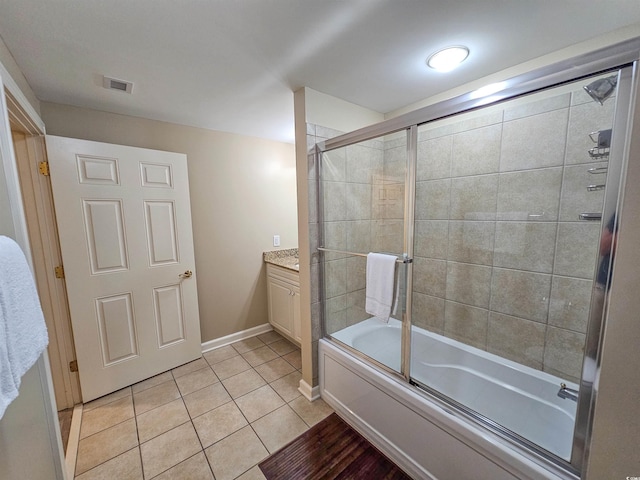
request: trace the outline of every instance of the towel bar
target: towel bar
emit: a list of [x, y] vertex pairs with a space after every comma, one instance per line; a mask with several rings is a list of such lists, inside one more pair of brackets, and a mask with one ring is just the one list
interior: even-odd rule
[[[317, 250], [327, 252], [344, 254], [365, 257], [367, 257], [367, 254], [365, 253], [350, 252], [346, 251], [332, 249], [328, 249], [323, 247], [318, 247]], [[401, 259], [399, 257], [396, 261], [399, 263], [412, 263], [412, 259], [405, 256], [405, 257]]]

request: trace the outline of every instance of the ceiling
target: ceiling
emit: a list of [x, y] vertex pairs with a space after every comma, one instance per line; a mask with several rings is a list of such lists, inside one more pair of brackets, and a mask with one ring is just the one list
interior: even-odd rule
[[[319, 0], [0, 0], [0, 34], [40, 101], [60, 103], [287, 142], [293, 142], [293, 91], [305, 86], [379, 112], [386, 113], [498, 71], [622, 27], [640, 23], [640, 1], [634, 0]], [[444, 75], [425, 66], [426, 57], [442, 47], [460, 44], [470, 47], [470, 57], [459, 69]], [[102, 75], [134, 82], [132, 95], [102, 88]]]

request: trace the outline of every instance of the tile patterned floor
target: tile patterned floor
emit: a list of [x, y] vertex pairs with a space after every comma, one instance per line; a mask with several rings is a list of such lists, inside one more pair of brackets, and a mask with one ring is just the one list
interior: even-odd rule
[[275, 332], [269, 332], [206, 353], [199, 359], [86, 404], [83, 410], [75, 475], [77, 480], [117, 479], [122, 480], [159, 479], [255, 480], [265, 478], [256, 464], [329, 415], [333, 411], [321, 399], [311, 403], [297, 391], [301, 375], [300, 350]]

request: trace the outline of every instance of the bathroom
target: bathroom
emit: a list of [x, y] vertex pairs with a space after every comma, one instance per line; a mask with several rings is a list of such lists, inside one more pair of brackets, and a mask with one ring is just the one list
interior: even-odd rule
[[[536, 235], [553, 223], [568, 233], [575, 221], [561, 218], [565, 210], [578, 205], [581, 213], [599, 211], [588, 202], [602, 200], [603, 191], [574, 190], [580, 197], [573, 206], [561, 200], [568, 191], [556, 169], [563, 168], [563, 175], [576, 171], [575, 182], [583, 182], [578, 168], [572, 169], [555, 141], [538, 143], [544, 132], [519, 132], [514, 126], [527, 120], [525, 116], [501, 114], [501, 120], [473, 113], [466, 120], [475, 124], [473, 129], [452, 127], [460, 118], [418, 128], [417, 139], [425, 151], [417, 153], [418, 161], [427, 160], [428, 152], [446, 142], [457, 147], [484, 145], [488, 169], [448, 176], [426, 171], [418, 164], [417, 193], [450, 214], [455, 206], [442, 202], [443, 195], [456, 185], [465, 193], [458, 180], [495, 178], [496, 185], [487, 194], [496, 205], [494, 212], [472, 199], [474, 209], [458, 205], [454, 216], [417, 210], [416, 237], [425, 239], [414, 247], [413, 309], [432, 312], [426, 316], [416, 315], [415, 324], [530, 367], [555, 374], [572, 383], [579, 381], [586, 322], [582, 304], [566, 298], [566, 292], [587, 289], [588, 277], [583, 271], [554, 271], [557, 261], [575, 252], [578, 243], [559, 235], [552, 237]], [[42, 113], [52, 133], [139, 145], [143, 138], [144, 146], [187, 152], [191, 158], [198, 195], [210, 199], [198, 205], [198, 245], [202, 291], [217, 292], [204, 300], [203, 316], [217, 319], [203, 325], [203, 339], [217, 339], [261, 322], [266, 296], [261, 252], [271, 248], [272, 233], [280, 234], [285, 248], [293, 245], [297, 237], [301, 250], [301, 280], [307, 287], [303, 291], [303, 378], [316, 396], [319, 390], [317, 340], [325, 333], [317, 320], [322, 313], [320, 285], [311, 283], [311, 275], [319, 275], [319, 245], [319, 236], [317, 211], [306, 204], [315, 197], [315, 166], [309, 170], [307, 146], [385, 119], [304, 87], [296, 93], [296, 107], [307, 102], [306, 118], [298, 117], [297, 168], [293, 163], [293, 145], [241, 138], [228, 134], [169, 128], [159, 122], [47, 102], [42, 103]], [[625, 290], [623, 279], [611, 302], [612, 317], [626, 320], [610, 324], [602, 368], [603, 374], [592, 446], [595, 472], [606, 471], [605, 458], [614, 458], [620, 473], [635, 475], [626, 439], [634, 438], [633, 424], [613, 414], [618, 411], [634, 412], [637, 406], [622, 404], [634, 395], [636, 382], [623, 381], [634, 376], [633, 364], [616, 352], [633, 351], [634, 326], [628, 320], [634, 295]], [[361, 145], [376, 152], [384, 168], [389, 167], [379, 207], [386, 231], [381, 235], [354, 245], [341, 226], [322, 234], [339, 236], [332, 249], [350, 251], [402, 251], [405, 188], [402, 155], [405, 134], [391, 134], [378, 141], [379, 145]], [[510, 309], [504, 298], [501, 305], [485, 291], [452, 291], [453, 285], [474, 274], [483, 279], [499, 269], [522, 272], [527, 278], [544, 278], [549, 293], [530, 297], [536, 317]], [[535, 191], [514, 180], [513, 189], [540, 197], [521, 199], [500, 189], [502, 178], [515, 178], [515, 172], [495, 167], [509, 128], [514, 136], [511, 148], [545, 153], [543, 168], [559, 188], [550, 193]], [[334, 254], [328, 275], [334, 275], [330, 320], [337, 331], [361, 316], [362, 281], [350, 291], [351, 261]], [[542, 130], [563, 115], [567, 122], [553, 124], [571, 126], [572, 111], [581, 107], [609, 119], [615, 96], [601, 105], [587, 103], [562, 103], [574, 90], [561, 93], [559, 103], [537, 113], [549, 119], [542, 123]], [[254, 208], [270, 207], [269, 215], [276, 217], [282, 204], [288, 205], [287, 219], [274, 233], [270, 226], [246, 220]], [[311, 104], [315, 98], [353, 113], [354, 121], [315, 113]], [[621, 242], [619, 256], [625, 260], [615, 278], [634, 278], [631, 269], [637, 263], [627, 244]], [[220, 266], [236, 261], [238, 249], [254, 252], [251, 258], [233, 270], [233, 282], [218, 274]], [[516, 265], [512, 254], [534, 246], [528, 261], [542, 252], [543, 264]], [[253, 204], [238, 196], [238, 186], [224, 179], [243, 177], [243, 188], [257, 192]], [[265, 176], [273, 175], [282, 196], [263, 203], [273, 192], [263, 188]], [[215, 167], [209, 159], [227, 155], [231, 144], [235, 149], [236, 158]], [[519, 239], [540, 238], [540, 242], [512, 244], [502, 241], [507, 231]], [[592, 43], [561, 53], [567, 58], [596, 49]], [[449, 241], [446, 246], [433, 241], [433, 232], [446, 230]], [[582, 153], [594, 146], [586, 136], [572, 147]], [[623, 220], [625, 234], [634, 237], [634, 218]], [[218, 231], [211, 210], [234, 235]], [[509, 338], [498, 338], [495, 326], [502, 320]], [[578, 129], [587, 134], [612, 125], [599, 124]], [[625, 205], [634, 205], [634, 191], [626, 190]], [[480, 83], [451, 91], [457, 95], [479, 87]], [[266, 150], [275, 161], [267, 166], [260, 163]], [[525, 328], [530, 345], [519, 348]], [[558, 241], [567, 247], [566, 255], [558, 255]], [[551, 55], [540, 63], [553, 64], [558, 58]], [[356, 259], [354, 272], [362, 271], [363, 262]], [[431, 131], [436, 128], [451, 129], [447, 135]], [[531, 64], [510, 76], [539, 67]], [[467, 215], [488, 213], [495, 219]], [[224, 299], [224, 309], [215, 304], [216, 299]], [[540, 322], [538, 315], [550, 317], [548, 323]], [[586, 162], [596, 169], [603, 162]], [[626, 178], [634, 179], [632, 164]], [[289, 160], [280, 165], [275, 159], [285, 157]], [[573, 231], [578, 241], [588, 239]], [[364, 219], [364, 204], [357, 215]], [[293, 178], [297, 175], [297, 200]], [[556, 295], [563, 288], [565, 297]], [[242, 204], [242, 208], [225, 208]], [[557, 281], [567, 279], [565, 286]]]

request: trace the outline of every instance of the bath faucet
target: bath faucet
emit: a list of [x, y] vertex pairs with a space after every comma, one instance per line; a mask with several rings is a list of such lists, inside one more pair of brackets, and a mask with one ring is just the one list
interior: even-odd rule
[[577, 402], [578, 396], [578, 390], [573, 389], [566, 387], [568, 386], [564, 383], [560, 383], [560, 388], [557, 394], [560, 398], [567, 399], [569, 399]]

